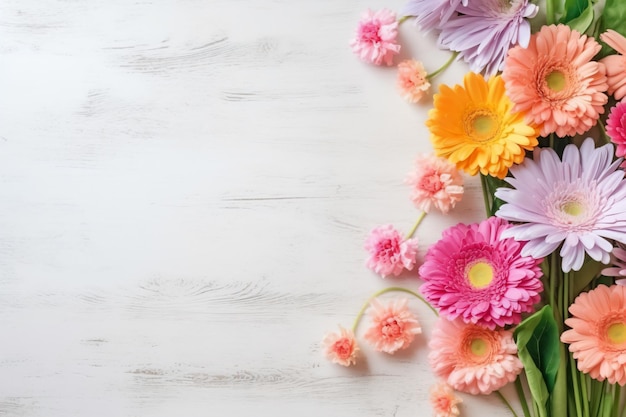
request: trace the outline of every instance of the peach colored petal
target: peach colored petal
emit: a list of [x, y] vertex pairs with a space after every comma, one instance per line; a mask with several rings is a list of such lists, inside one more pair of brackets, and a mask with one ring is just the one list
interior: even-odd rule
[[[626, 287], [617, 285], [609, 287], [601, 285], [590, 291], [579, 295], [569, 309], [573, 316], [564, 322], [570, 329], [561, 334], [561, 341], [569, 344], [569, 348], [577, 362], [578, 369], [584, 373], [588, 373], [591, 377], [600, 381], [606, 380], [612, 384], [626, 385]], [[621, 331], [611, 333], [616, 327]]]

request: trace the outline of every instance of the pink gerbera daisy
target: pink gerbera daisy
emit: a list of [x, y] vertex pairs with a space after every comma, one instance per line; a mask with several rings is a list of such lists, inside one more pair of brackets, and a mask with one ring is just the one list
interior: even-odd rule
[[434, 417], [458, 417], [460, 413], [458, 404], [462, 403], [462, 399], [458, 398], [450, 386], [444, 382], [439, 382], [432, 387], [430, 391], [430, 400], [434, 413]]
[[417, 208], [427, 213], [434, 207], [445, 214], [461, 200], [464, 192], [462, 177], [454, 165], [450, 163], [447, 159], [433, 155], [420, 154], [416, 159], [416, 170], [410, 173], [406, 181], [412, 188], [411, 199]]
[[426, 72], [422, 63], [415, 60], [404, 60], [398, 64], [398, 73], [397, 84], [401, 94], [404, 99], [411, 103], [418, 103], [430, 87]]
[[441, 317], [437, 322], [433, 331], [429, 345], [430, 349], [429, 359], [434, 372], [456, 390], [473, 394], [488, 394], [501, 388], [508, 383], [514, 381], [523, 368], [522, 364], [517, 356], [517, 348], [510, 331], [502, 330], [491, 330], [480, 326], [464, 323], [460, 320], [450, 321]]
[[588, 373], [590, 377], [600, 381], [606, 380], [611, 384], [626, 385], [626, 286], [613, 286], [609, 287], [601, 285], [586, 293], [582, 293], [569, 308], [572, 317], [564, 321], [571, 329], [564, 332], [561, 336], [561, 341], [570, 344], [569, 348], [577, 362], [578, 369], [584, 373]]
[[616, 100], [621, 100], [626, 94], [626, 38], [616, 31], [610, 29], [600, 35], [600, 39], [617, 51], [620, 55], [609, 55], [599, 61], [605, 65], [608, 85], [608, 93], [613, 95]]
[[408, 299], [402, 298], [393, 300], [387, 304], [383, 304], [376, 298], [370, 302], [369, 317], [371, 321], [371, 325], [364, 335], [364, 338], [372, 344], [376, 350], [392, 354], [401, 349], [406, 349], [414, 339], [415, 335], [421, 333], [421, 327], [416, 317], [408, 308]]
[[492, 217], [480, 223], [469, 225], [459, 224], [444, 231], [441, 239], [428, 250], [424, 264], [420, 267], [419, 272], [425, 282], [420, 289], [428, 301], [438, 308], [442, 316], [452, 319], [459, 317], [466, 323], [472, 323], [491, 328], [520, 323], [522, 313], [533, 311], [533, 307], [540, 299], [540, 293], [543, 289], [541, 278], [542, 274], [539, 264], [542, 260], [520, 255], [524, 244], [513, 239], [502, 239], [502, 232], [512, 226], [501, 219]]
[[363, 61], [377, 65], [385, 64], [391, 66], [393, 62], [393, 56], [400, 52], [400, 46], [396, 41], [398, 24], [395, 13], [387, 9], [384, 9], [374, 12], [368, 9], [363, 14], [362, 18], [358, 26], [356, 35], [350, 44], [354, 53], [358, 55]]
[[359, 349], [354, 334], [351, 330], [339, 326], [339, 333], [327, 333], [322, 342], [326, 357], [334, 363], [344, 366], [349, 366], [356, 363], [356, 359]]
[[[610, 112], [606, 124], [606, 131], [611, 140], [616, 146], [616, 157], [622, 157], [626, 155], [626, 102], [622, 101], [614, 106]], [[625, 162], [622, 166], [623, 168], [626, 164]]]
[[565, 25], [552, 25], [542, 27], [540, 31], [531, 36], [527, 49], [519, 45], [509, 50], [502, 76], [505, 82], [507, 93], [515, 105], [513, 110], [526, 113], [526, 121], [539, 126], [541, 137], [554, 133], [561, 137], [584, 133], [595, 125], [608, 99], [604, 93], [608, 87], [604, 65], [592, 60], [601, 47], [593, 38], [581, 34]]
[[580, 270], [585, 260], [585, 253], [598, 262], [608, 263], [613, 246], [609, 239], [626, 244], [626, 184], [623, 171], [618, 170], [620, 160], [613, 162], [613, 146], [608, 144], [596, 149], [592, 138], [587, 138], [579, 149], [574, 143], [566, 146], [561, 160], [551, 148], [535, 149], [533, 159], [526, 158], [523, 163], [510, 169], [512, 176], [505, 179], [513, 188], [499, 188], [494, 195], [508, 204], [501, 206], [495, 215], [509, 221], [523, 224], [516, 225], [503, 232], [501, 236], [527, 242], [522, 251], [522, 255], [537, 258], [545, 257], [561, 247], [562, 271]]
[[367, 267], [384, 277], [391, 275], [398, 276], [405, 270], [412, 270], [416, 261], [418, 242], [416, 238], [404, 239], [398, 230], [391, 225], [383, 225], [372, 230], [365, 243], [365, 248], [370, 255], [366, 262]]

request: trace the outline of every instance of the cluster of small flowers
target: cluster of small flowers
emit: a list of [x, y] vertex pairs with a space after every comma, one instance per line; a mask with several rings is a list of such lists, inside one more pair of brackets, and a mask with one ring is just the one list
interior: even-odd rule
[[[587, 259], [615, 266], [602, 270], [604, 277], [626, 277], [626, 229], [626, 184], [621, 157], [626, 156], [626, 81], [626, 38], [610, 29], [599, 38], [618, 53], [594, 60], [602, 46], [593, 38], [562, 24], [544, 26], [532, 34], [529, 21], [539, 9], [527, 0], [469, 2], [465, 0], [410, 0], [403, 15], [414, 17], [421, 29], [439, 31], [438, 43], [466, 61], [471, 69], [459, 86], [440, 85], [427, 120], [435, 155], [418, 157], [418, 169], [408, 177], [414, 204], [426, 214], [433, 207], [446, 214], [463, 196], [461, 171], [502, 180], [509, 186], [493, 188], [491, 198], [499, 204], [486, 207], [490, 218], [471, 225], [459, 224], [444, 231], [441, 239], [428, 249], [418, 274], [423, 281], [420, 291], [440, 316], [431, 335], [429, 361], [436, 375], [444, 381], [433, 404], [438, 416], [459, 415], [452, 389], [473, 394], [488, 394], [515, 380], [523, 370], [512, 331], [541, 300], [543, 289], [542, 259], [557, 254], [562, 272], [580, 271]], [[562, 317], [567, 328], [558, 336], [572, 353], [579, 370], [598, 380], [626, 386], [626, 280], [617, 280], [610, 286], [600, 285], [579, 295], [569, 307], [570, 318]], [[396, 276], [416, 266], [417, 241], [410, 232], [406, 238], [391, 225], [374, 228], [366, 242], [368, 267], [382, 276]], [[391, 65], [401, 46], [396, 42], [398, 22], [394, 13], [387, 10], [365, 13], [351, 44], [355, 53], [368, 63]], [[371, 304], [373, 326], [365, 336], [380, 351], [392, 352], [409, 344], [413, 337], [402, 338], [402, 319], [396, 304], [384, 308], [377, 299]], [[398, 82], [402, 95], [410, 102], [418, 102], [430, 86], [430, 76], [419, 61], [407, 60], [398, 64]], [[539, 147], [539, 140], [581, 136], [597, 125], [611, 97], [619, 102], [608, 111], [605, 137], [613, 142], [597, 148], [592, 138], [581, 140], [582, 144], [561, 146], [559, 154], [550, 147]], [[342, 330], [325, 339], [326, 353], [333, 361], [346, 365], [354, 364], [358, 348], [354, 333]]]

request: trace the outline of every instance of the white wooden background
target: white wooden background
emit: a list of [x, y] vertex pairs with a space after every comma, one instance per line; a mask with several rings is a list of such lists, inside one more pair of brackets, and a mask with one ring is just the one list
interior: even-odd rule
[[[386, 285], [420, 286], [416, 274], [383, 281], [364, 267], [363, 239], [371, 228], [387, 222], [407, 231], [418, 215], [403, 181], [417, 153], [431, 150], [424, 122], [430, 99], [417, 107], [404, 103], [395, 90], [395, 69], [371, 67], [354, 58], [347, 44], [365, 7], [399, 9], [404, 1], [315, 0], [1, 0], [0, 15], [0, 416], [105, 416], [429, 416], [428, 389], [435, 380], [427, 364], [427, 339], [434, 317], [424, 306], [411, 301], [426, 330], [411, 349], [392, 356], [375, 353], [365, 345], [361, 365], [348, 369], [324, 361], [319, 344], [324, 332], [350, 325], [363, 300]], [[430, 215], [420, 229], [420, 258], [447, 225], [484, 218], [477, 181], [468, 177], [467, 197], [451, 216]], [[402, 25], [403, 57], [416, 56], [432, 71], [449, 57], [409, 24]], [[497, 398], [464, 399], [464, 416], [506, 413]], [[459, 62], [438, 81], [459, 83], [466, 68]]]

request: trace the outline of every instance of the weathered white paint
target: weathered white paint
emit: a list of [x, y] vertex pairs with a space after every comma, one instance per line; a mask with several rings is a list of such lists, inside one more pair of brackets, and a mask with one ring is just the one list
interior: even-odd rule
[[[435, 380], [426, 362], [426, 338], [421, 338], [411, 350], [392, 356], [377, 354], [365, 346], [366, 361], [349, 370], [324, 361], [318, 344], [323, 334], [340, 323], [348, 327], [364, 300], [377, 289], [390, 285], [420, 286], [415, 274], [383, 281], [364, 268], [363, 239], [369, 229], [384, 222], [408, 230], [417, 216], [403, 181], [416, 153], [430, 150], [424, 122], [429, 103], [413, 106], [404, 103], [395, 90], [395, 70], [364, 65], [351, 54], [347, 44], [364, 7], [399, 9], [403, 1], [269, 0], [2, 0], [0, 7], [0, 401], [0, 416], [105, 416], [430, 416], [427, 390]], [[467, 197], [452, 216], [430, 215], [418, 232], [423, 252], [448, 225], [483, 219], [477, 180], [468, 178]], [[401, 29], [405, 57], [414, 56], [434, 70], [449, 57], [407, 23]], [[475, 399], [465, 396], [465, 416], [491, 415], [504, 409], [496, 398]], [[458, 64], [437, 81], [456, 84], [467, 68]], [[428, 333], [434, 319], [424, 306], [412, 302]]]

